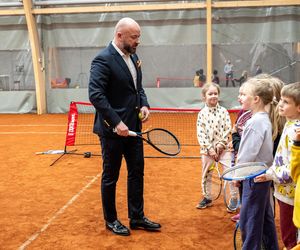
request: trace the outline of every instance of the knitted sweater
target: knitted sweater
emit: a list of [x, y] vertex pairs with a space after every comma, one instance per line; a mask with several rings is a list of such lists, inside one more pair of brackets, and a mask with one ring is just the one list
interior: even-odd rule
[[198, 113], [197, 126], [197, 135], [198, 141], [200, 145], [200, 154], [207, 154], [207, 152], [211, 147], [215, 148], [215, 146], [219, 143], [225, 146], [226, 150], [228, 145], [231, 128], [231, 122], [229, 114], [227, 110], [223, 107], [218, 104], [216, 107], [208, 107], [207, 105]]

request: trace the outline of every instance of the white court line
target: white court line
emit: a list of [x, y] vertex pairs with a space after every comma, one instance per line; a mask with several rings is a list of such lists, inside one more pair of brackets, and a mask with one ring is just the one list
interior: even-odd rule
[[60, 124], [0, 124], [0, 127], [8, 127], [6, 126], [11, 127], [35, 127], [39, 126], [37, 127], [44, 126], [67, 126], [67, 124], [64, 125]]
[[0, 135], [4, 135], [17, 134], [47, 134], [45, 135], [50, 134], [66, 134], [66, 132], [44, 132], [46, 131], [42, 132], [43, 131], [39, 132], [31, 132], [25, 131], [27, 132], [0, 132]]
[[60, 214], [64, 214], [63, 213], [69, 206], [73, 204], [78, 197], [95, 182], [101, 175], [101, 173], [97, 174], [99, 175], [94, 176], [94, 178], [85, 186], [75, 195], [59, 210], [53, 215], [43, 227], [34, 234], [17, 249], [20, 250], [26, 249], [26, 247], [32, 243], [32, 242], [38, 238], [40, 234], [44, 232]]

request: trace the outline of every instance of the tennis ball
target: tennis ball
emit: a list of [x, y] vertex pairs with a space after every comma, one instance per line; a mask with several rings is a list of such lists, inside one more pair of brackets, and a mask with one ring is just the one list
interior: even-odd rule
[[138, 116], [141, 121], [144, 117], [142, 112], [139, 112]]

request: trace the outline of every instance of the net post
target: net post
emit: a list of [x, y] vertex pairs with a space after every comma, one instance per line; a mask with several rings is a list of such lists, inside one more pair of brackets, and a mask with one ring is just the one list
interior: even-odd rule
[[78, 112], [76, 104], [76, 102], [71, 101], [70, 103], [68, 115], [68, 123], [66, 137], [64, 151], [64, 153], [51, 163], [50, 166], [52, 166], [65, 155], [68, 154], [67, 147], [68, 146], [74, 146], [75, 144], [76, 132], [78, 117]]

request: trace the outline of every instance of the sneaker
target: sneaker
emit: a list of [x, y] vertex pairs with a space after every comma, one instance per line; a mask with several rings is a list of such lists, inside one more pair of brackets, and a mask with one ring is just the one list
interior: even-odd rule
[[227, 208], [227, 211], [230, 213], [234, 213], [237, 209], [238, 204], [238, 200], [235, 198], [231, 198], [229, 204]]
[[234, 222], [238, 222], [240, 218], [240, 214], [239, 213], [231, 217], [231, 220]]
[[207, 199], [205, 196], [201, 202], [199, 202], [199, 204], [195, 207], [198, 209], [203, 209], [207, 207], [212, 206], [212, 200], [208, 199]]

